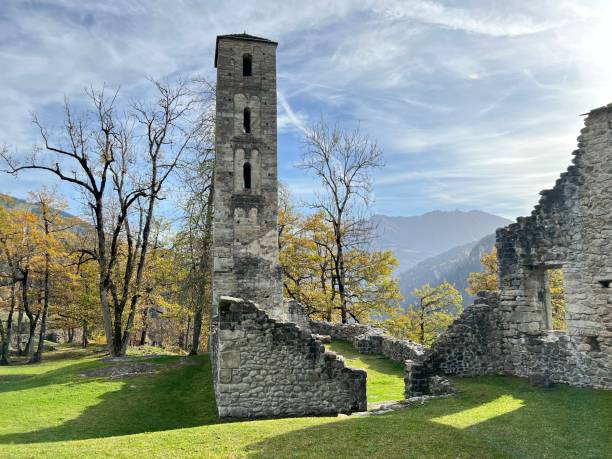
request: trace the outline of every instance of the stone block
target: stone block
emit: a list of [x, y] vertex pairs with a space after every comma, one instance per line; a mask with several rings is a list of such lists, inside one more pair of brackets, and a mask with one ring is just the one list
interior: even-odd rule
[[230, 351], [228, 352], [221, 352], [220, 354], [221, 368], [232, 369], [240, 367], [240, 351]]

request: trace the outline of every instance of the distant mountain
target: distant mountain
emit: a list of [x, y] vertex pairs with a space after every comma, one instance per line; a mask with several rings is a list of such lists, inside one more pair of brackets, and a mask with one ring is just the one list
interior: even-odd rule
[[406, 305], [414, 301], [412, 291], [428, 282], [432, 286], [437, 285], [445, 279], [452, 283], [463, 296], [465, 306], [471, 304], [474, 298], [465, 291], [467, 284], [467, 278], [470, 273], [482, 270], [480, 259], [483, 253], [492, 250], [495, 242], [495, 234], [490, 234], [480, 240], [457, 247], [421, 262], [400, 274], [400, 288]]
[[[40, 214], [41, 212], [40, 207], [36, 204], [23, 199], [14, 197], [0, 192], [0, 205], [8, 209], [29, 210], [36, 214]], [[91, 227], [88, 223], [70, 213], [64, 211], [60, 211], [59, 214], [62, 218], [69, 221], [76, 226], [74, 227], [83, 229]]]
[[0, 205], [4, 207], [9, 209], [16, 208], [22, 209], [31, 208], [32, 204], [27, 202], [27, 201], [22, 199], [13, 197], [4, 193], [0, 193]]
[[498, 228], [511, 224], [510, 220], [481, 211], [473, 210], [468, 212], [460, 211], [434, 211], [419, 216], [403, 217], [393, 217], [382, 215], [375, 215], [372, 219], [377, 227], [377, 236], [374, 243], [374, 249], [388, 249], [392, 250], [400, 262], [400, 272], [405, 271], [422, 261], [459, 247], [474, 244], [485, 236], [493, 233]]

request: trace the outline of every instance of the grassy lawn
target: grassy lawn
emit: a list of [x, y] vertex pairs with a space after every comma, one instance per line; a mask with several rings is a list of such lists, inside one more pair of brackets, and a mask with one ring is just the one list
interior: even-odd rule
[[327, 348], [335, 352], [344, 356], [347, 365], [354, 368], [361, 368], [366, 370], [368, 374], [367, 383], [367, 390], [368, 402], [372, 403], [401, 400], [404, 398], [404, 366], [398, 363], [381, 356], [359, 354], [354, 348], [351, 343], [342, 341], [335, 341], [330, 345], [326, 345]]
[[[160, 371], [156, 374], [117, 379], [81, 376], [85, 372], [110, 364], [90, 353], [77, 350], [62, 354], [56, 350], [55, 357], [35, 366], [0, 367], [0, 457], [191, 457], [433, 457], [502, 457], [597, 458], [612, 457], [612, 392], [579, 389], [560, 386], [547, 390], [529, 388], [524, 380], [505, 377], [485, 377], [455, 380], [462, 392], [458, 396], [434, 401], [422, 406], [372, 417], [318, 417], [219, 423], [216, 418], [208, 357], [131, 357], [135, 361], [156, 363]], [[368, 391], [382, 400], [397, 398], [399, 384], [387, 378], [401, 379], [401, 373], [392, 364], [385, 373], [384, 361], [371, 361], [367, 356], [357, 356], [358, 366], [369, 368]], [[334, 343], [334, 350], [345, 349]]]

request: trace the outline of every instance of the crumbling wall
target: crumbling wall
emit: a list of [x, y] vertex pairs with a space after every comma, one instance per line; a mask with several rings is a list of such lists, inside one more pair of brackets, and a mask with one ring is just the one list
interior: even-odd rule
[[347, 413], [367, 410], [366, 387], [366, 371], [347, 368], [342, 358], [333, 353], [325, 351], [324, 346], [308, 332], [291, 323], [278, 322], [270, 318], [265, 311], [252, 302], [228, 297], [221, 297], [219, 304], [219, 322], [213, 344], [217, 357], [214, 362], [215, 388], [219, 416], [225, 418], [254, 418], [259, 417], [317, 415]]
[[479, 292], [473, 305], [464, 310], [460, 316], [453, 323], [436, 341], [431, 349], [421, 361], [410, 359], [405, 363], [405, 383], [406, 397], [423, 395], [432, 393], [431, 381], [434, 376], [441, 374], [463, 376], [472, 376], [501, 373], [501, 344], [503, 340], [503, 334], [502, 327], [499, 321], [499, 294], [495, 292]]
[[[413, 379], [423, 379], [425, 373], [438, 371], [449, 374], [470, 375], [497, 373], [526, 377], [542, 375], [549, 381], [601, 388], [612, 388], [612, 249], [612, 104], [590, 112], [578, 140], [578, 149], [573, 152], [573, 163], [557, 181], [553, 189], [542, 191], [539, 203], [529, 217], [519, 218], [517, 222], [497, 231], [500, 291], [499, 296], [483, 297], [463, 314], [434, 345], [432, 351], [421, 368], [412, 368]], [[558, 267], [564, 273], [567, 331], [552, 330], [551, 310], [546, 303], [546, 271]]]
[[427, 347], [406, 339], [398, 339], [386, 334], [384, 330], [369, 325], [333, 323], [314, 320], [310, 322], [310, 326], [313, 333], [321, 335], [329, 335], [333, 339], [338, 339], [351, 342], [357, 351], [363, 354], [383, 355], [388, 358], [397, 362], [403, 363], [407, 360], [421, 361], [428, 349]]
[[[503, 371], [520, 376], [528, 376], [535, 373], [548, 373], [552, 381], [572, 384], [612, 388], [612, 291], [606, 280], [612, 280], [612, 166], [612, 105], [589, 112], [578, 140], [578, 149], [574, 151], [573, 163], [557, 181], [553, 189], [542, 191], [540, 202], [529, 217], [518, 219], [516, 223], [498, 231], [497, 236], [501, 292], [499, 309], [503, 326], [502, 357]], [[560, 267], [564, 275], [567, 332], [553, 331], [542, 300], [543, 274], [548, 267]]]
[[499, 358], [501, 353], [501, 343], [503, 335], [497, 313], [499, 305], [499, 295], [494, 292], [479, 292], [474, 304], [462, 312], [452, 325], [436, 342], [427, 360], [433, 363], [431, 370], [435, 373], [440, 373], [464, 376], [473, 376], [500, 372]]

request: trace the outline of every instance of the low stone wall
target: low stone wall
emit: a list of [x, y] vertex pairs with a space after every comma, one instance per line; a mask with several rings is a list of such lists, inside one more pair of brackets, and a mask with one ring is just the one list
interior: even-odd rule
[[429, 349], [427, 347], [406, 339], [399, 339], [389, 336], [382, 330], [373, 326], [358, 324], [349, 324], [333, 323], [321, 321], [310, 321], [310, 327], [313, 332], [320, 335], [328, 335], [335, 339], [345, 340], [351, 342], [355, 348], [361, 353], [366, 354], [379, 354], [397, 362], [403, 363], [407, 360], [421, 361]]
[[499, 294], [495, 292], [479, 292], [474, 304], [464, 310], [448, 329], [438, 338], [425, 358], [420, 361], [407, 361], [405, 368], [405, 384], [407, 397], [424, 395], [432, 393], [431, 382], [434, 377], [441, 374], [463, 376], [472, 376], [502, 373], [501, 340], [503, 333], [499, 324], [496, 312], [499, 306]]
[[507, 319], [511, 315], [505, 314], [499, 293], [479, 292], [475, 304], [466, 309], [461, 315], [434, 344], [429, 354], [421, 361], [407, 362], [405, 378], [407, 396], [431, 394], [431, 378], [437, 375], [473, 376], [493, 374], [503, 374], [529, 378], [547, 385], [551, 383], [564, 383], [576, 386], [585, 386], [606, 389], [612, 389], [612, 371], [601, 371], [601, 366], [608, 356], [597, 347], [598, 342], [588, 337], [573, 336], [561, 331], [538, 331], [515, 336]]
[[480, 292], [473, 304], [462, 312], [462, 313], [444, 333], [434, 343], [429, 359], [434, 361], [435, 370], [442, 373], [463, 376], [473, 376], [498, 373], [502, 371], [501, 365], [501, 340], [503, 333], [496, 314], [499, 306], [499, 295], [495, 292]]
[[360, 324], [345, 324], [311, 320], [309, 325], [314, 333], [322, 335], [328, 335], [332, 337], [332, 339], [338, 339], [352, 342], [353, 338], [369, 332], [373, 327]]
[[323, 345], [308, 332], [292, 323], [278, 322], [272, 319], [253, 302], [221, 296], [218, 307], [219, 311], [217, 331], [212, 337], [213, 361], [213, 371], [218, 412], [221, 418], [248, 418], [281, 416], [325, 415], [367, 410], [366, 387], [366, 371], [347, 368], [342, 358], [331, 352], [326, 352]]

